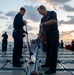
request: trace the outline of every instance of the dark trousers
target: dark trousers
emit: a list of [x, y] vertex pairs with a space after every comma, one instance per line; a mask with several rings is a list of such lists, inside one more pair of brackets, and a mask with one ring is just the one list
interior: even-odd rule
[[74, 51], [74, 43], [72, 46], [72, 51]]
[[46, 56], [46, 63], [45, 64], [49, 66], [50, 70], [55, 71], [56, 71], [57, 61], [58, 49], [59, 39], [59, 35], [58, 30], [57, 32], [53, 32], [49, 34], [48, 32], [47, 37], [47, 43]]
[[43, 52], [46, 52], [46, 43], [45, 45], [43, 39], [41, 43], [42, 44], [42, 48]]
[[2, 43], [2, 51], [7, 51], [7, 40], [3, 40]]
[[14, 39], [14, 43], [13, 56], [13, 64], [16, 64], [20, 62], [19, 60], [22, 54], [22, 50], [23, 42], [23, 38], [20, 36], [16, 36], [19, 34], [15, 33], [14, 33], [13, 37]]

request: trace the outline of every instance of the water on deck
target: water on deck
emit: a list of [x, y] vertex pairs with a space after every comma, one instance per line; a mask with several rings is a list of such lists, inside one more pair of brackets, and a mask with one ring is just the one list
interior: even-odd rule
[[[8, 48], [8, 50], [6, 54], [3, 54], [0, 48], [0, 75], [30, 75], [30, 74], [33, 70], [34, 69], [34, 65], [29, 65], [27, 61], [27, 64], [25, 61], [29, 56], [29, 54], [28, 49], [24, 49], [26, 50], [23, 49], [23, 54], [24, 59], [23, 57], [24, 65], [23, 63], [22, 67], [18, 68], [20, 67], [13, 67], [12, 64], [12, 57], [13, 49], [11, 48], [12, 49]], [[74, 75], [74, 52], [67, 50], [63, 49], [59, 49], [57, 67], [57, 73], [53, 75]], [[43, 52], [40, 48], [39, 50], [38, 59], [37, 66], [36, 70], [39, 74], [39, 75], [45, 75], [45, 73], [44, 72], [48, 69], [46, 68], [42, 69], [39, 65], [44, 64], [45, 60], [45, 56], [46, 57], [44, 52], [43, 54]], [[35, 48], [31, 48], [31, 50], [35, 50]], [[39, 73], [41, 73], [43, 74], [41, 74]]]

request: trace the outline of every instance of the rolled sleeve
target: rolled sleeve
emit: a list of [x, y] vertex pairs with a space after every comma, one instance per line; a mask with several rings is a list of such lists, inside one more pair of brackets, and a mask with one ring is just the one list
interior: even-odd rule
[[57, 14], [53, 11], [52, 10], [50, 14], [51, 16], [50, 15], [51, 19], [57, 19]]

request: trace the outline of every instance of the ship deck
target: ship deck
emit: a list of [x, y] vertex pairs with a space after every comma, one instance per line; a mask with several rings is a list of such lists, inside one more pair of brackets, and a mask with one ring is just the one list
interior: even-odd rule
[[[34, 69], [34, 64], [32, 65], [31, 63], [31, 66], [28, 62], [28, 60], [26, 63], [25, 59], [26, 61], [29, 57], [29, 53], [28, 49], [24, 49], [23, 47], [23, 54], [22, 54], [24, 58], [22, 60], [24, 61], [24, 65], [23, 63], [22, 67], [18, 68], [20, 67], [13, 67], [12, 65], [12, 61], [13, 63], [12, 58], [13, 48], [9, 48], [8, 47], [7, 52], [5, 55], [0, 48], [0, 75], [30, 75], [31, 73]], [[57, 70], [56, 74], [53, 75], [74, 75], [74, 52], [70, 51], [71, 50], [61, 49], [59, 48], [58, 56], [57, 69]], [[44, 64], [46, 56], [45, 54], [41, 49], [40, 47], [38, 54], [38, 60], [36, 66], [37, 64], [36, 70], [38, 73], [38, 75], [47, 75], [44, 73], [47, 69], [48, 68], [44, 68], [44, 69], [39, 66], [42, 64]], [[31, 48], [31, 50], [35, 52], [35, 48]]]

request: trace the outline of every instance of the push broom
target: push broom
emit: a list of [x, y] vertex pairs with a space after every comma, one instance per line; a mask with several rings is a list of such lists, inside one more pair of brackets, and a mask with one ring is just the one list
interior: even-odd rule
[[[29, 61], [30, 59], [29, 64], [33, 64], [35, 63], [31, 60], [31, 56], [35, 54], [32, 52], [29, 44], [28, 33], [27, 34], [27, 41], [29, 52], [29, 57], [30, 55]], [[25, 24], [26, 32], [28, 32], [27, 28], [27, 24], [26, 26]]]

